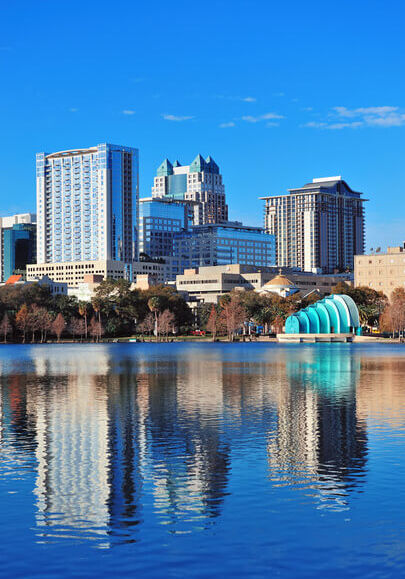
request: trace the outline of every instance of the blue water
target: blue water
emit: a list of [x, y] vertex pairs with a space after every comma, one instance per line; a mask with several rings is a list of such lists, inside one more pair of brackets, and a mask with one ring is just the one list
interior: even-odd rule
[[404, 496], [405, 466], [405, 348], [400, 345], [150, 344], [0, 346], [0, 577], [307, 577], [384, 578], [405, 576], [405, 529]]

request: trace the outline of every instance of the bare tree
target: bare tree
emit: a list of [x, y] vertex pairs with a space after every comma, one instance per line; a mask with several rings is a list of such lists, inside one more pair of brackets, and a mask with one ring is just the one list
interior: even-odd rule
[[237, 330], [241, 327], [246, 317], [246, 312], [237, 299], [233, 297], [232, 299], [223, 303], [223, 307], [220, 318], [226, 330], [228, 337], [229, 341], [233, 341], [234, 335]]
[[32, 338], [31, 342], [34, 343], [35, 341], [36, 332], [41, 330], [41, 309], [34, 303], [29, 310], [28, 319], [28, 328], [32, 333]]
[[91, 320], [90, 325], [90, 333], [93, 337], [94, 341], [99, 342], [101, 338], [104, 333], [104, 329], [100, 321], [97, 321], [95, 317], [94, 316]]
[[19, 328], [23, 335], [23, 343], [25, 343], [26, 339], [26, 333], [28, 328], [29, 316], [29, 312], [28, 308], [26, 304], [23, 304], [18, 312], [17, 311], [16, 318], [16, 324], [18, 328]]
[[405, 290], [402, 288], [398, 288], [392, 292], [390, 303], [385, 309], [381, 317], [380, 324], [381, 329], [387, 331], [392, 332], [393, 337], [397, 332], [400, 339], [401, 333], [405, 332]]
[[72, 318], [69, 327], [69, 333], [75, 338], [79, 335], [81, 340], [82, 340], [83, 336], [85, 333], [85, 324], [83, 319], [79, 318]]
[[157, 322], [158, 333], [163, 334], [168, 341], [168, 335], [170, 331], [173, 327], [175, 322], [175, 315], [169, 310], [167, 309], [158, 315]]
[[58, 343], [59, 341], [60, 343], [60, 338], [62, 334], [66, 327], [66, 323], [64, 318], [62, 314], [60, 312], [56, 317], [54, 321], [52, 323], [52, 332], [56, 335]]
[[211, 331], [213, 341], [215, 341], [218, 329], [220, 318], [219, 314], [215, 305], [213, 303], [211, 310], [207, 323], [207, 329], [210, 333]]
[[44, 308], [37, 308], [35, 312], [35, 323], [36, 327], [40, 332], [40, 340], [42, 344], [46, 340], [47, 336], [47, 332], [51, 330], [52, 324], [52, 320], [51, 316], [48, 311]]
[[149, 313], [144, 319], [141, 323], [139, 323], [137, 328], [140, 332], [141, 334], [145, 333], [149, 335], [152, 333], [155, 326], [155, 321], [153, 313]]
[[11, 333], [12, 329], [12, 325], [11, 324], [8, 316], [6, 312], [5, 314], [0, 325], [0, 333], [3, 335], [5, 344], [7, 341], [7, 336]]

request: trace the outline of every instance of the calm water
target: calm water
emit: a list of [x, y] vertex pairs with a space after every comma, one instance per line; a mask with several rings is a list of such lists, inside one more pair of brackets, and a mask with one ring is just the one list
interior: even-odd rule
[[405, 348], [398, 345], [357, 345], [189, 344], [117, 344], [80, 346], [0, 346], [0, 577], [126, 576], [131, 577], [405, 577], [405, 524], [404, 501], [405, 461]]

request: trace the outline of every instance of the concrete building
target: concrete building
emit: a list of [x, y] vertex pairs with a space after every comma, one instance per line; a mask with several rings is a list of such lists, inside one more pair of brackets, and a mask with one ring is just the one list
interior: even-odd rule
[[192, 226], [190, 230], [174, 235], [174, 254], [176, 261], [175, 266], [179, 275], [187, 268], [233, 264], [250, 265], [265, 267], [275, 265], [275, 241], [273, 235], [265, 234], [263, 228], [244, 226], [238, 222], [229, 222], [222, 224], [211, 224], [200, 226]]
[[121, 261], [102, 260], [96, 261], [87, 261], [65, 262], [35, 264], [27, 266], [27, 281], [36, 281], [46, 275], [55, 282], [65, 283], [70, 287], [74, 287], [78, 288], [80, 283], [84, 283], [86, 274], [97, 275], [102, 276], [102, 279], [110, 278], [117, 279], [125, 279], [132, 281], [131, 274], [132, 270], [128, 265]]
[[277, 265], [284, 267], [292, 267], [307, 271], [330, 273], [354, 269], [354, 255], [363, 254], [365, 241], [364, 224], [364, 211], [362, 193], [353, 191], [341, 177], [333, 177], [316, 179], [300, 188], [289, 190], [289, 195], [262, 197], [265, 202], [265, 228], [268, 233], [275, 235]]
[[166, 158], [158, 169], [152, 189], [152, 198], [168, 197], [177, 200], [184, 200], [189, 201], [193, 211], [193, 224], [198, 225], [212, 223], [225, 223], [228, 219], [228, 208], [225, 197], [225, 191], [218, 165], [210, 156], [205, 159], [199, 154], [190, 165], [182, 166], [177, 160], [173, 164]]
[[36, 215], [31, 213], [17, 214], [12, 216], [0, 218], [0, 282], [4, 282], [11, 276], [15, 274], [21, 274], [25, 279], [27, 264], [35, 263], [36, 259]]
[[[219, 297], [235, 289], [263, 291], [267, 283], [280, 277], [279, 268], [261, 268], [247, 265], [235, 264], [229, 264], [212, 267], [202, 267], [185, 270], [183, 274], [176, 277], [176, 289], [180, 292], [184, 292], [190, 302], [217, 303]], [[305, 295], [315, 290], [324, 295], [330, 294], [332, 287], [342, 280], [351, 284], [351, 274], [345, 274], [327, 275], [288, 270], [284, 272], [294, 289]], [[274, 293], [282, 295], [276, 286]]]
[[137, 149], [103, 143], [86, 149], [75, 149], [48, 154], [38, 153], [36, 159], [37, 207], [38, 224], [37, 237], [37, 264], [49, 263], [84, 262], [105, 260], [130, 263], [137, 258], [138, 181], [139, 166]]
[[388, 247], [386, 253], [378, 253], [366, 255], [355, 255], [354, 282], [356, 287], [363, 286], [369, 287], [377, 291], [382, 291], [389, 299], [394, 289], [401, 287], [405, 289], [405, 241], [402, 246], [394, 247]]

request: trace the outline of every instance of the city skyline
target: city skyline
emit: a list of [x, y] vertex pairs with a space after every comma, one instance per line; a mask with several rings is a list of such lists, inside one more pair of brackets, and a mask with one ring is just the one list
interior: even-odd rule
[[[3, 134], [0, 179], [2, 216], [35, 210], [35, 154], [42, 150], [56, 151], [101, 142], [117, 142], [140, 149], [140, 197], [149, 197], [155, 171], [164, 157], [185, 162], [199, 152], [212, 155], [220, 165], [226, 187], [231, 220], [240, 219], [248, 225], [263, 226], [261, 196], [280, 195], [314, 178], [338, 174], [371, 199], [367, 207], [366, 248], [399, 244], [402, 240], [404, 227], [403, 169], [405, 113], [403, 103], [403, 79], [398, 73], [404, 41], [400, 33], [402, 5], [392, 1], [397, 19], [377, 1], [366, 11], [347, 2], [341, 3], [339, 13], [317, 1], [310, 8], [294, 3], [290, 8], [254, 1], [249, 3], [240, 1], [232, 4], [232, 11], [228, 11], [226, 2], [216, 3], [208, 44], [197, 8], [179, 1], [175, 20], [171, 20], [169, 44], [166, 20], [167, 8], [162, 2], [150, 7], [126, 6], [126, 18], [123, 22], [120, 10], [113, 11], [106, 23], [102, 6], [97, 14], [88, 7], [80, 7], [81, 20], [76, 22], [74, 0], [70, 13], [61, 15], [59, 26], [51, 26], [53, 16], [45, 6], [23, 2], [23, 17], [17, 6], [8, 5], [4, 13], [5, 28], [0, 50], [0, 66], [10, 85], [0, 96]], [[322, 25], [323, 38], [332, 38], [339, 29], [340, 43], [327, 42], [321, 52], [318, 35], [306, 35], [298, 55], [295, 40]], [[89, 45], [98, 45], [103, 57], [85, 50]], [[243, 51], [236, 51], [241, 32], [244, 38]], [[374, 31], [377, 24], [382, 42], [375, 43]], [[136, 35], [131, 33], [135, 15], [138, 24]], [[51, 69], [53, 82], [46, 82]], [[199, 68], [208, 74], [195, 74]]]

